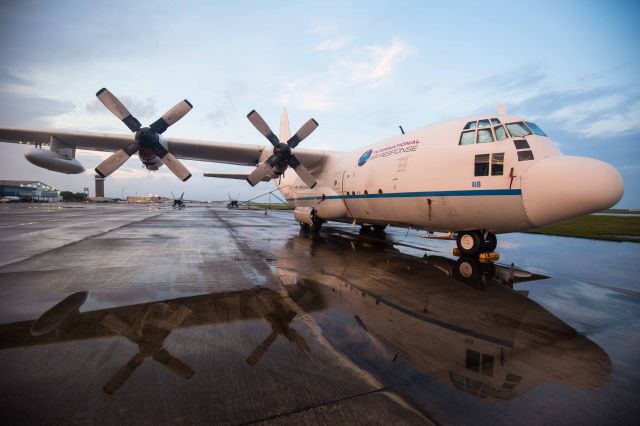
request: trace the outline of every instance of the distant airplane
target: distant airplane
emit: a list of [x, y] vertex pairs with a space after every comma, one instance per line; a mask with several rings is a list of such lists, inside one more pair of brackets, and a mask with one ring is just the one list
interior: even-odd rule
[[239, 202], [238, 204], [239, 195], [234, 199], [231, 198], [230, 194], [228, 194], [229, 199], [229, 203], [227, 204], [227, 208], [239, 208]]
[[184, 201], [183, 202], [184, 192], [182, 194], [179, 198], [176, 198], [172, 191], [171, 193], [173, 199], [173, 203], [172, 207], [175, 208], [184, 208], [186, 207]]
[[[554, 142], [535, 124], [521, 117], [499, 113], [466, 117], [417, 129], [350, 152], [339, 152], [298, 148], [298, 144], [317, 128], [318, 124], [313, 118], [306, 122], [295, 135], [291, 136], [286, 109], [281, 116], [279, 138], [275, 135], [259, 114], [251, 110], [247, 119], [272, 143], [272, 150], [263, 146], [168, 138], [161, 135], [191, 110], [192, 105], [186, 100], [180, 102], [147, 128], [143, 126], [111, 92], [103, 88], [96, 94], [101, 102], [133, 132], [134, 136], [99, 133], [0, 128], [0, 141], [35, 144], [37, 148], [49, 144], [50, 150], [36, 149], [25, 153], [26, 159], [37, 166], [64, 173], [81, 173], [84, 169], [75, 157], [75, 149], [81, 149], [116, 152], [96, 167], [96, 172], [104, 177], [110, 175], [135, 153], [149, 170], [157, 170], [163, 163], [182, 181], [192, 176], [177, 158], [258, 167], [251, 173], [208, 173], [207, 176], [248, 180], [250, 184], [273, 180], [290, 206], [295, 207], [294, 216], [303, 228], [317, 232], [325, 221], [345, 220], [381, 231], [388, 225], [407, 226], [455, 235], [461, 254], [472, 256], [484, 251], [493, 251], [497, 244], [496, 234], [527, 230], [613, 207], [623, 196], [623, 182], [618, 172], [610, 165], [591, 158], [564, 156]], [[290, 167], [295, 173], [284, 173]]]

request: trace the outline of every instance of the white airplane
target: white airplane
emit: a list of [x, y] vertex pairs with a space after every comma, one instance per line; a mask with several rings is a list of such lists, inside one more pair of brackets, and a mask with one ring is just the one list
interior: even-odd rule
[[[527, 230], [613, 207], [623, 196], [623, 182], [618, 172], [609, 164], [590, 158], [564, 156], [554, 142], [536, 125], [521, 117], [500, 113], [466, 117], [417, 129], [350, 152], [339, 152], [298, 148], [298, 144], [314, 131], [318, 124], [313, 118], [307, 122], [291, 137], [286, 109], [281, 115], [279, 139], [255, 110], [248, 114], [248, 120], [273, 144], [273, 150], [257, 145], [178, 139], [162, 136], [163, 132], [189, 112], [193, 106], [185, 99], [148, 127], [144, 127], [110, 91], [101, 88], [96, 97], [136, 135], [0, 128], [0, 141], [35, 144], [39, 148], [48, 143], [50, 150], [36, 149], [25, 153], [26, 159], [37, 166], [64, 173], [81, 173], [84, 169], [75, 157], [76, 149], [116, 152], [95, 168], [102, 177], [110, 175], [135, 153], [149, 170], [157, 170], [163, 163], [184, 182], [192, 176], [177, 158], [258, 167], [251, 173], [209, 173], [205, 176], [248, 180], [251, 185], [272, 180], [294, 210], [294, 216], [303, 228], [317, 231], [327, 220], [347, 220], [380, 231], [388, 225], [407, 226], [457, 235], [457, 245], [463, 255], [476, 255], [481, 252], [495, 250], [497, 242], [496, 234]], [[289, 167], [296, 173], [284, 174]]]

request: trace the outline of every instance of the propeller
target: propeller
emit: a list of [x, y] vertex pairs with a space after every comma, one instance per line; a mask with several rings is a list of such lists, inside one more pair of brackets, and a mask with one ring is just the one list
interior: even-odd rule
[[194, 107], [187, 99], [181, 101], [148, 127], [142, 127], [140, 123], [116, 97], [105, 87], [95, 93], [99, 100], [119, 119], [133, 132], [135, 132], [134, 140], [124, 148], [120, 149], [98, 165], [95, 170], [100, 176], [105, 177], [110, 175], [120, 167], [134, 154], [140, 150], [150, 150], [182, 181], [188, 180], [192, 175], [186, 168], [175, 156], [170, 153], [160, 141], [160, 135], [188, 113]]
[[281, 174], [289, 167], [293, 168], [296, 173], [310, 188], [314, 188], [318, 182], [313, 176], [291, 151], [318, 127], [318, 123], [313, 119], [308, 120], [286, 143], [280, 141], [260, 115], [254, 109], [246, 116], [249, 120], [260, 133], [267, 138], [274, 148], [273, 153], [266, 161], [258, 165], [254, 171], [247, 177], [247, 181], [253, 186], [270, 174], [275, 169], [278, 174]]

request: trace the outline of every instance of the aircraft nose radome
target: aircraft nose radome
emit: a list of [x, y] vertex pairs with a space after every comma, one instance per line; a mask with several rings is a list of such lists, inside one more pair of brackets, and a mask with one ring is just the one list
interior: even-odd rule
[[522, 176], [521, 185], [524, 208], [531, 223], [537, 227], [600, 211], [614, 206], [622, 197], [624, 188], [623, 182], [617, 170], [607, 163], [595, 159], [580, 157], [558, 156], [545, 159], [534, 165]]

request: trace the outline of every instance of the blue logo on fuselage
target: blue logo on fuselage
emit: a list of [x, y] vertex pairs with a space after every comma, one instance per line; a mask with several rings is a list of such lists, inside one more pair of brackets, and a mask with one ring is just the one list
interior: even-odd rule
[[360, 167], [364, 165], [368, 160], [370, 157], [372, 153], [372, 149], [370, 149], [361, 155], [361, 156], [358, 161], [358, 166]]

